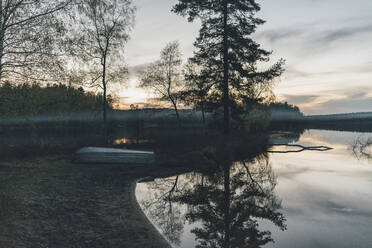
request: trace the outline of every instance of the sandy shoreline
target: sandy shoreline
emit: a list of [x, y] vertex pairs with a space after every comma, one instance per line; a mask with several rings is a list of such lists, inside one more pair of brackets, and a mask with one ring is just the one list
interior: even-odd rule
[[69, 157], [46, 157], [24, 161], [0, 162], [0, 218], [0, 247], [80, 247], [123, 247], [127, 248], [138, 247], [161, 248], [170, 247], [167, 242], [150, 222], [142, 211], [135, 196], [136, 180], [143, 177], [173, 173], [169, 169], [157, 167], [144, 168], [133, 166], [103, 165], [80, 165], [72, 164]]
[[[138, 221], [137, 226], [134, 227], [134, 229], [138, 229], [143, 228], [146, 230], [145, 235], [146, 237], [140, 241], [143, 244], [141, 245], [134, 243], [135, 247], [152, 247], [156, 248], [165, 247], [163, 248], [171, 247], [169, 244], [153, 225], [146, 216], [142, 210], [137, 200], [135, 193], [136, 186], [136, 182], [133, 182], [131, 186], [133, 208], [133, 212], [134, 214], [135, 212], [138, 217]], [[139, 223], [140, 226], [138, 226]]]

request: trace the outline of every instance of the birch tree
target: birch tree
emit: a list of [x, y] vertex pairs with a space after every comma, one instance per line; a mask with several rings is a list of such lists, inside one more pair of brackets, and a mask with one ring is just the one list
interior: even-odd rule
[[73, 4], [72, 0], [0, 0], [0, 81], [9, 80], [9, 81], [26, 80], [54, 79], [53, 75], [62, 69], [62, 63], [58, 58], [61, 53], [58, 49], [58, 43], [64, 34], [64, 28], [62, 20], [58, 18], [60, 13]]
[[179, 42], [175, 41], [167, 44], [165, 48], [161, 52], [160, 59], [149, 66], [141, 76], [141, 82], [140, 87], [150, 89], [154, 94], [158, 95], [161, 100], [167, 101], [171, 103], [175, 111], [177, 120], [179, 125], [181, 125], [180, 114], [179, 116], [178, 105], [180, 99], [179, 94], [181, 90], [183, 85], [182, 74], [182, 63], [181, 54], [179, 46]]
[[104, 127], [106, 127], [107, 119], [107, 93], [109, 89], [109, 85], [113, 83], [125, 83], [126, 79], [127, 71], [124, 61], [124, 47], [129, 38], [129, 33], [134, 23], [135, 6], [133, 8], [131, 0], [82, 0], [78, 5], [76, 17], [72, 23], [70, 32], [71, 54], [75, 60], [75, 66], [79, 67], [84, 76], [82, 80], [87, 82], [92, 86], [98, 87], [102, 90], [103, 94], [102, 110]]

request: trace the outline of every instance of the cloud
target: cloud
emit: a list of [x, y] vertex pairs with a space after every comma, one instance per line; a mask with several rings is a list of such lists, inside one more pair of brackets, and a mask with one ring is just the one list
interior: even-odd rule
[[328, 114], [339, 113], [362, 112], [368, 112], [372, 111], [372, 96], [371, 98], [372, 88], [362, 88], [353, 90], [347, 89], [336, 91], [320, 92], [319, 95], [315, 94], [309, 95], [298, 95], [284, 94], [283, 99], [289, 103], [297, 105], [307, 114]]
[[127, 69], [129, 69], [130, 76], [131, 75], [135, 77], [141, 73], [146, 70], [146, 68], [152, 63], [142, 63], [144, 64], [134, 65], [136, 66], [131, 66]]
[[358, 65], [353, 66], [341, 67], [339, 72], [336, 73], [348, 72], [363, 73], [371, 73], [372, 71], [372, 61], [367, 61], [365, 62], [363, 64], [363, 62]]
[[120, 100], [121, 101], [128, 101], [126, 100], [130, 99], [130, 97], [122, 96], [117, 96], [116, 98]]
[[372, 35], [372, 24], [367, 24], [369, 25], [355, 26], [343, 27], [338, 29], [323, 31], [321, 35], [319, 36], [318, 41], [318, 42], [323, 43], [329, 43], [344, 39], [358, 35], [366, 33], [371, 33]]
[[304, 34], [305, 32], [305, 30], [286, 28], [285, 29], [273, 30], [269, 30], [258, 33], [256, 36], [259, 39], [264, 39], [272, 43], [278, 42], [278, 41], [286, 39], [300, 36]]
[[256, 38], [265, 40], [271, 43], [274, 43], [282, 41], [288, 42], [288, 40], [294, 39], [296, 40], [303, 39], [302, 44], [320, 45], [324, 45], [329, 44], [333, 42], [368, 33], [372, 33], [372, 24], [355, 25], [345, 26], [337, 28], [332, 29], [328, 28], [324, 28], [318, 29], [319, 24], [315, 23], [316, 24], [303, 25], [303, 28], [293, 27], [286, 27], [286, 28], [266, 30], [261, 32], [256, 35]]
[[286, 101], [292, 104], [296, 105], [305, 103], [312, 102], [320, 96], [314, 95], [289, 95], [285, 94], [281, 96], [286, 100], [284, 101]]
[[328, 112], [335, 113], [339, 113], [360, 112], [368, 112], [372, 111], [372, 98], [367, 96], [367, 92], [362, 92], [350, 95], [345, 99], [343, 100], [330, 100], [326, 102], [323, 103], [322, 106], [327, 109]]
[[[342, 73], [347, 73], [353, 70], [358, 71], [356, 72], [361, 72], [361, 68], [360, 67], [356, 67], [350, 68], [351, 67], [345, 68], [340, 68], [340, 70], [331, 71], [315, 72], [309, 72], [297, 69], [296, 68], [296, 67], [292, 65], [293, 66], [287, 66], [286, 70], [284, 73], [285, 79], [288, 80], [303, 78], [310, 78], [316, 76], [322, 76], [333, 75], [337, 74], [338, 75]], [[371, 71], [372, 66], [368, 69], [366, 68], [368, 68], [366, 65], [363, 71]]]

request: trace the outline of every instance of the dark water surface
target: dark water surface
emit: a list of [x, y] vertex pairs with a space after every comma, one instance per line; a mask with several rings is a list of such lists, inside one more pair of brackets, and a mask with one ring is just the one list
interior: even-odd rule
[[289, 248], [293, 247], [308, 248], [318, 247], [357, 248], [372, 248], [372, 161], [369, 156], [369, 147], [353, 153], [352, 146], [357, 141], [366, 141], [372, 134], [347, 132], [310, 130], [305, 132], [296, 143], [306, 145], [326, 145], [335, 149], [328, 151], [305, 151], [298, 153], [286, 153], [282, 154], [272, 153], [264, 154], [249, 161], [232, 161], [229, 165], [208, 173], [190, 173], [163, 179], [157, 179], [153, 182], [139, 183], [136, 190], [137, 198], [142, 208], [148, 217], [165, 237], [176, 247], [193, 248], [199, 243], [202, 247], [227, 247], [227, 242], [230, 247], [268, 247]]

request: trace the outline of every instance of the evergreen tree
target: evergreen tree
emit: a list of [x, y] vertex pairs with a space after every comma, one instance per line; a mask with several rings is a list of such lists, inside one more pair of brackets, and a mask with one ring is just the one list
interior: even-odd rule
[[241, 161], [233, 163], [226, 161], [222, 161], [219, 157], [216, 162], [221, 163], [215, 173], [202, 176], [201, 182], [195, 181], [189, 188], [179, 184], [180, 192], [173, 197], [173, 201], [177, 202], [183, 205], [187, 205], [186, 220], [191, 224], [198, 223], [198, 226], [190, 231], [195, 234], [197, 242], [196, 248], [257, 248], [264, 247], [268, 244], [274, 241], [270, 231], [264, 229], [259, 220], [264, 220], [271, 223], [282, 231], [286, 231], [286, 220], [284, 215], [280, 211], [282, 207], [281, 202], [275, 193], [276, 182], [276, 178], [272, 171], [272, 167], [265, 156], [261, 156], [251, 161]]
[[258, 43], [253, 40], [251, 36], [256, 30], [257, 26], [264, 24], [264, 20], [255, 17], [255, 15], [260, 9], [259, 4], [254, 0], [179, 0], [179, 3], [174, 6], [173, 11], [183, 16], [187, 16], [190, 23], [197, 18], [201, 19], [202, 25], [198, 37], [195, 43], [196, 51], [192, 59], [196, 64], [201, 65], [204, 69], [204, 75], [207, 75], [215, 81], [214, 89], [222, 102], [224, 107], [224, 132], [228, 135], [230, 127], [229, 121], [230, 117], [230, 108], [232, 100], [243, 105], [249, 96], [256, 83], [271, 82], [275, 77], [280, 76], [283, 71], [284, 60], [281, 60], [269, 68], [263, 71], [258, 71], [258, 62], [268, 62], [271, 52], [262, 49]]

